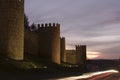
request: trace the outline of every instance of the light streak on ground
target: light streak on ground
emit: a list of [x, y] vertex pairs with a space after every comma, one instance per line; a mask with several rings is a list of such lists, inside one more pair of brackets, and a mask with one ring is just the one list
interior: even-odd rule
[[95, 76], [106, 73], [119, 73], [119, 71], [115, 70], [108, 70], [104, 71], [96, 72], [90, 73], [86, 73], [80, 76], [66, 77], [68, 78], [55, 79], [58, 80], [72, 80], [85, 79], [90, 78], [94, 76]]

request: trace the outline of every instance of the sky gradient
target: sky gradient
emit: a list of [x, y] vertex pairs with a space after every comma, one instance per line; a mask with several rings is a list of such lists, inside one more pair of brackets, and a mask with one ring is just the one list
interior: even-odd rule
[[117, 58], [117, 60], [120, 56], [120, 0], [25, 0], [25, 12], [29, 19], [30, 23], [30, 24], [34, 22], [35, 23], [53, 23], [53, 22], [62, 24], [61, 25], [61, 36], [64, 36], [66, 39], [66, 48], [69, 49], [74, 49], [76, 44], [79, 45], [87, 45], [88, 58], [107, 59], [113, 59]]

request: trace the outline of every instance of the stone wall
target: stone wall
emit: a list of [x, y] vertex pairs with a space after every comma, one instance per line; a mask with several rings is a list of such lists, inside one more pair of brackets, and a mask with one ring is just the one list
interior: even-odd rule
[[37, 55], [39, 54], [39, 45], [40, 47], [39, 42], [39, 35], [38, 34], [34, 32], [29, 30], [30, 29], [25, 29], [25, 33], [24, 44], [24, 53], [27, 54], [25, 53]]
[[77, 61], [77, 65], [78, 64], [86, 65], [86, 58], [87, 60], [86, 55], [86, 45], [77, 45], [76, 48]]
[[65, 44], [66, 46], [65, 42], [65, 38], [63, 37], [61, 38], [60, 39], [60, 52], [61, 56], [60, 54], [61, 58], [61, 62], [66, 62], [66, 55], [65, 52], [66, 54], [66, 49]]
[[48, 23], [50, 24], [41, 24], [41, 27], [39, 23], [38, 26], [35, 26], [39, 28], [37, 29], [32, 29], [34, 31], [29, 30], [31, 29], [27, 29], [25, 31], [25, 41], [24, 46], [25, 44], [25, 50], [24, 48], [25, 53], [33, 54], [38, 55], [41, 59], [45, 59], [55, 63], [60, 64], [60, 25], [58, 24], [52, 23], [54, 24]]
[[66, 63], [73, 64], [77, 64], [76, 59], [77, 61], [76, 56], [76, 51], [74, 50], [66, 50]]
[[23, 46], [24, 42], [24, 0], [0, 0], [0, 53], [2, 53], [6, 55], [10, 58], [17, 60], [23, 60], [23, 54], [24, 44]]
[[86, 66], [86, 59], [87, 61], [86, 56], [86, 45], [76, 45], [76, 50], [66, 50], [66, 63], [72, 64], [83, 65], [81, 66]]
[[38, 28], [38, 30], [36, 31], [39, 35], [39, 41], [40, 39], [39, 43], [40, 47], [39, 45], [39, 53], [40, 51], [39, 56], [42, 58], [47, 59], [55, 63], [60, 64], [60, 24], [58, 24], [52, 23], [54, 24], [48, 23], [50, 24], [41, 24], [41, 27], [39, 23]]

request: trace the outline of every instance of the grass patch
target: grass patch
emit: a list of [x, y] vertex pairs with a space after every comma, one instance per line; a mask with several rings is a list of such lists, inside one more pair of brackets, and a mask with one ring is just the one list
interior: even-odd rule
[[25, 55], [25, 60], [21, 61], [18, 61], [10, 59], [4, 55], [0, 55], [0, 70], [7, 71], [12, 71], [25, 70], [39, 68], [43, 68], [46, 66], [44, 64], [39, 62], [41, 60], [38, 59], [37, 61], [36, 57], [34, 57], [30, 55]]
[[68, 73], [72, 73], [78, 71], [76, 72], [80, 72], [82, 71], [83, 73], [83, 68], [81, 67], [72, 66], [68, 64], [62, 64], [60, 65], [53, 63], [50, 61], [43, 59], [42, 59], [38, 56], [31, 55], [29, 54], [25, 54], [24, 56], [24, 60], [22, 61], [18, 61], [10, 59], [7, 57], [3, 55], [0, 55], [0, 71], [11, 72], [9, 73], [13, 72], [17, 72], [16, 71], [21, 73], [28, 72], [26, 73], [31, 73], [35, 72], [43, 74], [42, 73], [48, 74], [46, 73], [54, 74], [52, 73], [58, 74], [56, 73], [60, 74], [63, 73], [61, 74], [65, 73], [64, 74]]

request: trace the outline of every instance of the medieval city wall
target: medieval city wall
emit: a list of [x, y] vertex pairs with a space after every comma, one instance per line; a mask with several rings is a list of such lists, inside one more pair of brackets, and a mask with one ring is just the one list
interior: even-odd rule
[[6, 55], [10, 58], [17, 60], [23, 60], [23, 56], [24, 42], [24, 0], [0, 0], [0, 53], [2, 53]]
[[76, 51], [77, 59], [77, 63], [81, 65], [82, 63], [82, 65], [86, 65], [86, 58], [87, 60], [86, 55], [86, 45], [76, 45]]
[[66, 63], [73, 64], [77, 64], [76, 53], [76, 51], [74, 50], [66, 50]]
[[65, 52], [66, 56], [66, 63], [73, 64], [81, 65], [82, 66], [86, 66], [86, 45], [76, 45], [76, 50], [66, 50], [66, 54]]
[[25, 55], [26, 53], [36, 55], [40, 54], [39, 53], [39, 45], [40, 47], [39, 42], [39, 35], [38, 34], [34, 32], [29, 29], [25, 29], [25, 33], [24, 36], [25, 34], [24, 41], [24, 51]]
[[60, 54], [61, 58], [61, 62], [66, 62], [66, 49], [65, 44], [66, 46], [65, 42], [65, 38], [63, 37], [61, 37], [60, 40], [60, 52], [61, 56]]
[[76, 50], [72, 51], [73, 50], [66, 52], [65, 47], [65, 38], [61, 38], [60, 40], [60, 24], [56, 23], [58, 24], [53, 23], [52, 25], [51, 23], [47, 24], [48, 23], [44, 24], [38, 25], [38, 29], [34, 31], [28, 30], [27, 28], [24, 32], [24, 0], [0, 0], [0, 53], [4, 54], [10, 58], [16, 60], [23, 60], [24, 58], [24, 57], [23, 53], [27, 53], [37, 55], [39, 55], [41, 59], [42, 58], [58, 64], [60, 64], [61, 60], [63, 63], [64, 61], [73, 64], [77, 63], [78, 64], [85, 64], [86, 62], [86, 46], [84, 45], [80, 46], [76, 46]]
[[52, 23], [54, 24], [48, 23], [50, 24], [42, 24], [40, 25], [39, 23], [38, 28], [38, 30], [36, 31], [39, 35], [39, 41], [40, 39], [39, 44], [40, 44], [39, 49], [39, 53], [40, 51], [39, 55], [40, 57], [50, 60], [55, 63], [60, 64], [60, 24], [58, 24]]

